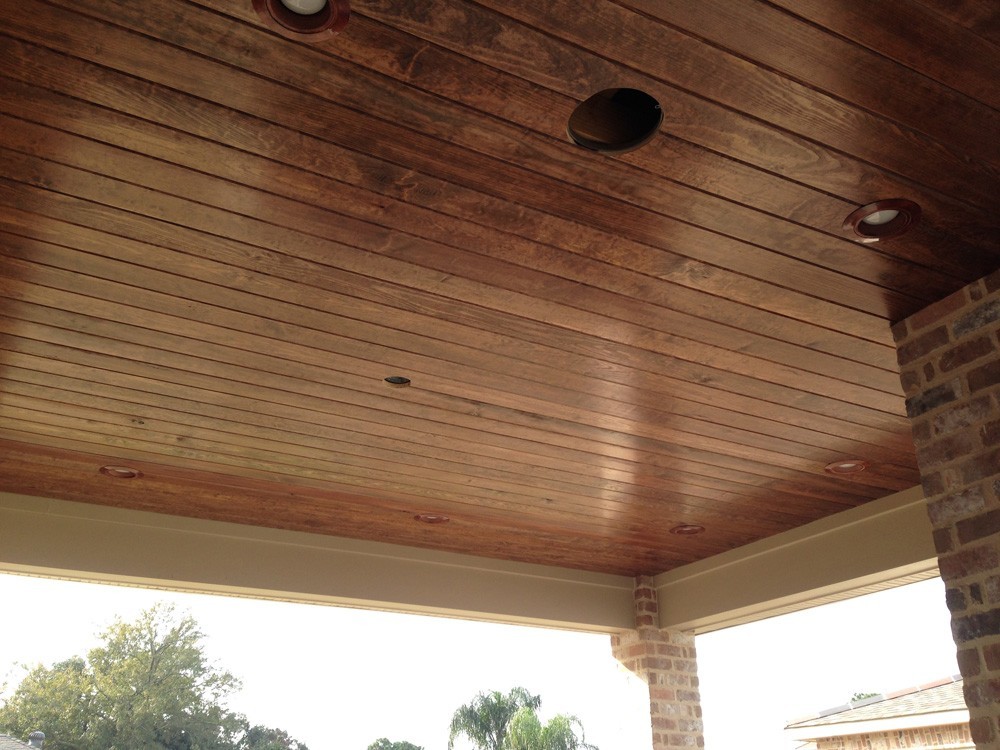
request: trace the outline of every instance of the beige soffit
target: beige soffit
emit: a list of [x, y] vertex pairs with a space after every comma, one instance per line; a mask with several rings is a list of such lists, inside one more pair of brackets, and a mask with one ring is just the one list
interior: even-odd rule
[[922, 490], [918, 486], [790, 531], [657, 576], [654, 583], [659, 597], [661, 627], [706, 632], [938, 576], [937, 559]]
[[[185, 518], [0, 492], [0, 571], [110, 583], [447, 616], [607, 633], [633, 627], [631, 578], [509, 562], [364, 541]], [[938, 574], [931, 536], [919, 488], [878, 500], [818, 522], [656, 577], [662, 626], [704, 632]]]
[[0, 571], [191, 591], [437, 615], [608, 633], [633, 626], [632, 578], [501, 561], [363, 541], [209, 521], [4, 493], [0, 493]]

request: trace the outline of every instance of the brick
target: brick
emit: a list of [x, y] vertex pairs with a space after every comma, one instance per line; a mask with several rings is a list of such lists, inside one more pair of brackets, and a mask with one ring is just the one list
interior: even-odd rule
[[980, 604], [984, 603], [982, 588], [980, 584], [974, 583], [969, 586], [969, 598], [976, 603]]
[[989, 717], [976, 717], [970, 719], [969, 725], [972, 739], [978, 746], [993, 741], [994, 734]]
[[903, 390], [906, 395], [911, 395], [919, 391], [921, 384], [920, 376], [917, 372], [908, 370], [901, 373], [900, 379]]
[[987, 364], [973, 370], [968, 373], [967, 378], [970, 392], [975, 393], [989, 387], [1000, 384], [1000, 358], [999, 358]]
[[953, 380], [929, 389], [918, 395], [907, 399], [906, 402], [907, 414], [912, 419], [939, 407], [953, 402], [958, 399], [961, 394], [961, 383], [957, 380]]
[[967, 484], [971, 484], [980, 480], [1000, 474], [1000, 448], [976, 455], [962, 463], [962, 480]]
[[939, 564], [941, 575], [946, 583], [977, 573], [988, 571], [997, 568], [1000, 563], [996, 548], [990, 545], [984, 545], [970, 549], [963, 550], [941, 558]]
[[986, 290], [991, 294], [1000, 290], [1000, 269], [997, 270], [983, 279]]
[[964, 544], [984, 538], [1000, 531], [1000, 509], [996, 509], [959, 522], [956, 525], [960, 544]]
[[960, 492], [949, 495], [929, 503], [927, 507], [929, 517], [933, 526], [937, 527], [985, 510], [985, 500], [981, 487], [975, 486]]
[[932, 429], [935, 434], [946, 434], [967, 427], [984, 419], [991, 413], [992, 407], [990, 397], [987, 395], [974, 398], [936, 414], [931, 421]]
[[974, 677], [980, 674], [981, 670], [980, 657], [979, 650], [975, 648], [960, 649], [956, 655], [960, 673], [966, 678]]
[[1000, 696], [1000, 679], [990, 679], [964, 683], [964, 690], [966, 702], [969, 707], [980, 707], [995, 704]]
[[936, 376], [936, 372], [933, 363], [929, 362], [924, 365], [922, 370], [925, 382], [930, 383], [934, 381]]
[[977, 338], [960, 344], [943, 353], [938, 360], [938, 367], [943, 374], [963, 366], [969, 364], [982, 357], [995, 352], [996, 348], [989, 336], [981, 336]]
[[985, 425], [980, 430], [980, 438], [984, 446], [989, 447], [1000, 444], [1000, 420], [996, 420]]
[[917, 452], [918, 465], [923, 469], [928, 468], [933, 469], [967, 456], [975, 450], [976, 446], [973, 436], [966, 432], [960, 432], [943, 438], [921, 448]]
[[972, 614], [961, 617], [952, 618], [952, 632], [956, 643], [960, 645], [983, 637], [1000, 635], [1000, 609], [995, 609], [985, 612]]
[[906, 366], [917, 360], [925, 357], [948, 344], [950, 340], [948, 329], [943, 325], [917, 336], [898, 346], [897, 351], [897, 359], [900, 366]]
[[897, 344], [907, 338], [909, 334], [909, 332], [906, 320], [902, 320], [891, 326], [891, 331], [894, 340]]
[[928, 473], [922, 472], [921, 481], [923, 491], [926, 498], [931, 498], [945, 493], [945, 486], [943, 476], [939, 473]]
[[933, 532], [933, 536], [936, 552], [941, 555], [951, 552], [954, 548], [952, 537], [952, 531], [949, 527], [942, 529], [938, 529]]
[[931, 422], [925, 420], [912, 423], [911, 432], [913, 440], [918, 447], [930, 441], [933, 435]]
[[1000, 576], [991, 576], [983, 582], [984, 589], [988, 603], [993, 604], [1000, 602]]
[[964, 594], [959, 588], [950, 588], [946, 590], [946, 603], [949, 610], [954, 613], [967, 610], [967, 602]]
[[956, 339], [968, 333], [1000, 321], [1000, 299], [991, 299], [957, 319], [952, 326], [952, 331]]
[[988, 644], [982, 648], [983, 659], [988, 670], [993, 671], [1000, 669], [1000, 642]]

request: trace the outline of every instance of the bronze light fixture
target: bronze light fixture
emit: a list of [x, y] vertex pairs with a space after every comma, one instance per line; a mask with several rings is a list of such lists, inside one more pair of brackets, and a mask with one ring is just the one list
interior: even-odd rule
[[105, 465], [100, 468], [99, 472], [104, 475], [114, 479], [134, 479], [143, 477], [142, 472], [131, 467], [116, 465]]
[[411, 384], [411, 380], [405, 376], [393, 375], [384, 378], [384, 381], [390, 385], [396, 387], [404, 387]]
[[831, 474], [838, 475], [856, 474], [864, 471], [869, 468], [869, 462], [863, 459], [855, 458], [845, 459], [833, 462], [824, 467], [825, 471]]
[[264, 23], [272, 30], [288, 38], [309, 43], [320, 43], [328, 41], [347, 25], [350, 13], [349, 0], [253, 0], [253, 7]]
[[845, 219], [842, 228], [846, 231], [852, 231], [863, 242], [869, 243], [900, 236], [917, 224], [921, 216], [921, 209], [916, 203], [902, 198], [877, 201], [858, 208]]
[[693, 524], [680, 524], [670, 529], [668, 533], [681, 536], [686, 536], [700, 534], [706, 530], [704, 526]]

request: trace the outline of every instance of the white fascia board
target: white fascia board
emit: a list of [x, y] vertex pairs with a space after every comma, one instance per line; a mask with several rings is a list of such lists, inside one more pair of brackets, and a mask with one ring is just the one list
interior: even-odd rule
[[653, 581], [658, 594], [660, 627], [703, 633], [895, 585], [938, 575], [937, 558], [922, 489], [915, 487], [769, 538], [656, 576]]
[[606, 633], [634, 627], [633, 578], [585, 572], [546, 566], [515, 563], [380, 543], [173, 516], [0, 492], [0, 572], [50, 576], [70, 579], [425, 614]]
[[816, 726], [785, 728], [785, 736], [791, 740], [816, 740], [824, 738], [897, 731], [921, 728], [968, 724], [970, 714], [966, 708], [949, 711], [944, 711], [888, 718], [856, 721], [847, 721]]

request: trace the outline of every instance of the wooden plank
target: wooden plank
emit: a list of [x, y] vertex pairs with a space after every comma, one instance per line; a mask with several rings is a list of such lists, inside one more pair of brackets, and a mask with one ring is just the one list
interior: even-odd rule
[[[375, 120], [346, 109], [337, 112], [338, 124], [332, 131], [330, 117], [339, 106], [325, 102], [322, 122], [317, 131], [361, 152], [371, 150], [389, 160], [410, 165], [457, 183], [492, 192], [497, 197], [531, 205], [581, 223], [596, 224], [606, 231], [623, 233], [639, 241], [657, 241], [667, 230], [659, 216], [623, 203], [604, 208], [603, 202], [593, 203], [593, 193], [574, 186], [583, 182], [597, 187], [606, 181], [605, 171], [580, 161], [578, 149], [543, 141], [533, 144], [533, 154], [542, 148], [563, 154], [558, 164], [561, 180], [541, 184], [542, 176], [514, 164], [522, 160], [524, 129], [504, 128], [492, 120], [477, 128], [465, 110], [460, 113], [438, 98], [418, 97], [407, 88], [410, 128], [400, 128], [384, 120]], [[169, 47], [155, 50], [163, 59], [156, 60], [147, 47], [137, 64], [145, 67], [129, 71], [153, 78], [176, 77], [173, 86], [194, 91], [211, 79], [215, 98], [224, 90], [234, 109], [259, 108], [263, 103], [294, 117], [302, 128], [316, 112], [317, 102], [298, 101], [288, 88], [272, 86], [259, 77], [223, 82], [237, 74], [230, 67], [197, 70], [209, 64], [204, 59], [181, 56]], [[336, 84], [339, 96], [350, 103], [353, 97], [375, 115], [383, 107], [385, 117], [396, 121], [401, 92], [378, 94], [385, 82], [357, 69], [347, 77], [341, 66], [330, 65], [322, 71], [323, 87], [318, 89], [314, 81], [297, 83], [323, 93]], [[844, 241], [829, 240], [837, 250], [829, 252], [822, 237], [801, 238], [795, 234], [786, 237], [790, 251], [804, 255], [812, 262], [848, 270], [854, 274], [873, 262], [870, 252]], [[882, 256], [870, 275], [888, 278], [914, 296], [924, 295], [929, 284], [918, 279], [931, 271], [911, 266], [894, 274], [885, 269], [897, 261]], [[286, 51], [266, 35], [250, 60], [247, 45], [227, 51], [242, 57], [230, 62], [253, 64], [269, 71], [275, 67], [260, 62], [268, 55], [282, 59], [282, 68], [294, 69]], [[194, 24], [200, 31], [190, 42], [205, 45], [205, 54], [221, 54], [232, 39], [231, 27], [223, 26], [208, 40], [200, 34], [220, 20], [214, 15]], [[127, 55], [136, 44], [110, 38], [102, 48], [101, 62], [109, 64], [114, 50]], [[727, 231], [741, 233], [742, 223], [728, 220], [729, 211], [708, 212], [711, 220], [731, 221]], [[448, 159], [436, 158], [442, 151], [442, 139], [450, 143]], [[97, 24], [91, 32], [105, 37], [113, 32]], [[788, 232], [785, 222], [774, 222], [775, 231]], [[532, 168], [546, 167], [550, 160], [532, 161]], [[491, 175], [486, 182], [469, 177], [474, 175]], [[434, 136], [419, 134], [411, 128], [418, 126]], [[481, 156], [477, 151], [492, 149], [490, 156]], [[74, 24], [74, 39], [82, 30]], [[313, 65], [327, 59], [312, 57]], [[148, 23], [146, 15], [134, 23]], [[48, 27], [41, 33], [51, 35], [53, 30]], [[684, 207], [685, 201], [669, 205]]]
[[[595, 361], [600, 352], [592, 348], [574, 352], [533, 343], [544, 338], [544, 333], [520, 330], [511, 316], [485, 317], [475, 308], [473, 317], [458, 314], [462, 309], [449, 304], [436, 305], [433, 298], [414, 296], [412, 304], [399, 306], [400, 299], [411, 293], [405, 287], [387, 287], [366, 299], [386, 304], [391, 302], [401, 309], [426, 313], [415, 322], [416, 330], [446, 341], [458, 340], [463, 330], [444, 319], [469, 319], [475, 326], [475, 338], [482, 349], [504, 352], [505, 358], [556, 367], [560, 383], [574, 384], [583, 376], [634, 387], [629, 397], [642, 399], [649, 392], [649, 406], [661, 406], [668, 397], [672, 413], [782, 436], [812, 445], [823, 445], [834, 451], [844, 443], [836, 428], [843, 423], [771, 404], [758, 411], [752, 402], [659, 374], [656, 378], [613, 361]], [[371, 278], [349, 286], [323, 273], [322, 267], [305, 264], [296, 269], [278, 256], [269, 260], [264, 250], [237, 247], [198, 233], [179, 245], [185, 253], [197, 255], [209, 251], [204, 257], [218, 259], [246, 270], [264, 270], [292, 282], [311, 283], [330, 292], [374, 287]], [[81, 227], [8, 208], [0, 219], [12, 232], [53, 242], [94, 243], [81, 246], [99, 249], [113, 244], [128, 245], [112, 235], [84, 231]], [[881, 460], [900, 460], [912, 464], [912, 442], [901, 440], [896, 448], [889, 433], [851, 428], [851, 438], [865, 443], [865, 453]], [[61, 211], [60, 215], [85, 219], [84, 214]], [[351, 309], [356, 313], [365, 306], [355, 301]], [[643, 390], [635, 389], [637, 376], [642, 378]], [[566, 334], [562, 333], [559, 341], [565, 344]], [[883, 442], [888, 452], [879, 453]], [[157, 252], [154, 245], [147, 252]], [[601, 393], [607, 386], [598, 386]]]
[[[327, 414], [339, 414], [345, 403], [377, 411], [367, 414], [368, 419], [379, 419], [379, 413], [396, 415], [391, 423], [409, 425], [406, 414], [433, 421], [416, 423], [413, 428], [450, 434], [450, 424], [524, 438], [534, 443], [559, 445], [595, 453], [599, 464], [601, 454], [641, 463], [634, 470], [657, 473], [655, 466], [666, 471], [691, 472], [692, 486], [699, 484], [698, 476], [708, 476], [823, 499], [843, 498], [847, 502], [879, 495], [876, 491], [857, 482], [774, 469], [765, 464], [698, 451], [684, 446], [599, 430], [557, 420], [540, 421], [537, 417], [479, 402], [468, 405], [459, 400], [443, 398], [419, 388], [408, 388], [405, 398], [347, 389], [325, 369], [298, 364], [291, 368], [278, 359], [257, 370], [249, 369], [259, 358], [243, 353], [239, 362], [230, 363], [221, 358], [228, 352], [218, 346], [198, 345], [193, 338], [185, 341], [192, 353], [167, 352], [143, 345], [147, 334], [121, 325], [44, 308], [29, 308], [23, 303], [7, 302], [9, 320], [0, 319], [0, 329], [10, 337], [6, 348], [31, 355], [70, 360], [81, 366], [118, 371], [232, 394], [244, 392], [248, 398], [309, 407]], [[662, 474], [668, 488], [673, 474]], [[161, 332], [157, 336], [170, 342], [171, 335]], [[249, 391], [241, 383], [254, 383]], [[64, 329], [72, 323], [72, 332]]]
[[[243, 352], [264, 348], [294, 364], [321, 366], [333, 358], [340, 383], [363, 388], [365, 383], [377, 383], [384, 369], [376, 346], [365, 343], [366, 359], [340, 337], [325, 333], [316, 325], [309, 325], [308, 313], [300, 307], [301, 324], [228, 312], [226, 308], [207, 306], [192, 293], [178, 302], [146, 282], [146, 291], [137, 297], [133, 286], [104, 283], [88, 275], [86, 267], [69, 265], [67, 271], [6, 260], [1, 264], [8, 276], [30, 278], [47, 289], [8, 291], [19, 299], [40, 304], [58, 304], [59, 308], [115, 320], [115, 306], [128, 305], [132, 297], [142, 301], [122, 317], [159, 333], [159, 340], [176, 327], [156, 313], [166, 313], [180, 322], [187, 337], [220, 345], [238, 346]], [[508, 384], [485, 368], [476, 373], [459, 360], [439, 369], [436, 362], [397, 351], [391, 355], [397, 362], [411, 365], [404, 370], [423, 388], [452, 397], [472, 398], [512, 409], [529, 409], [541, 418], [587, 424], [605, 431], [613, 431], [751, 460], [756, 459], [805, 471], [822, 464], [828, 452], [757, 434], [729, 429], [720, 437], [707, 437], [695, 432], [684, 432], [669, 414], [648, 408], [631, 410], [627, 401], [610, 404], [602, 412], [594, 411], [596, 400], [574, 402], [572, 395], [535, 381], [522, 387], [510, 378]], [[880, 485], [886, 477], [898, 474], [911, 484], [915, 477], [914, 469], [885, 465], [877, 476], [863, 477], [860, 482]], [[37, 243], [26, 248], [39, 262], [59, 263], [57, 255]], [[19, 244], [14, 237], [6, 240], [7, 254], [13, 256]], [[219, 303], [233, 305], [232, 295], [221, 295]], [[189, 280], [182, 284], [189, 291], [199, 284]], [[124, 279], [137, 275], [127, 267], [123, 272]], [[198, 345], [188, 343], [181, 351], [194, 351]], [[255, 341], [254, 334], [267, 336], [268, 342]], [[343, 329], [341, 323], [332, 323], [331, 330]], [[469, 370], [467, 378], [456, 379]], [[55, 289], [72, 290], [59, 294]], [[114, 338], [129, 335], [123, 331]]]
[[[13, 432], [0, 430], [6, 439], [0, 440], [0, 464], [5, 488], [24, 493], [152, 511], [316, 533], [333, 533], [339, 536], [369, 538], [376, 529], [384, 541], [508, 559], [512, 550], [525, 561], [591, 570], [616, 570], [625, 575], [676, 565], [698, 556], [703, 547], [692, 545], [689, 539], [679, 539], [653, 549], [604, 542], [575, 535], [561, 535], [497, 524], [486, 527], [477, 518], [454, 518], [449, 524], [430, 526], [414, 522], [410, 511], [382, 507], [350, 493], [284, 485], [264, 480], [244, 480], [240, 484], [202, 470], [186, 470], [138, 460], [136, 466], [145, 472], [140, 494], [128, 482], [110, 482], [94, 469], [116, 456], [25, 445]], [[75, 476], [75, 483], [67, 485], [53, 478]]]
[[[772, 364], [765, 359], [732, 353], [721, 347], [702, 345], [697, 341], [626, 322], [631, 319], [656, 320], [657, 314], [643, 313], [633, 317], [623, 310], [614, 322], [581, 309], [581, 288], [575, 285], [560, 286], [554, 278], [540, 278], [535, 286], [523, 284], [532, 281], [530, 272], [504, 273], [501, 268], [484, 274], [481, 260], [464, 262], [461, 256], [451, 253], [450, 272], [475, 277], [478, 270], [482, 279], [467, 299], [481, 304], [487, 301], [523, 315], [628, 344], [636, 344], [668, 356], [685, 359], [695, 364], [764, 380], [774, 385], [815, 392], [820, 391], [841, 398], [840, 414], [849, 414], [851, 402], [892, 415], [902, 415], [902, 399], [890, 392], [891, 380], [884, 382], [885, 391], [870, 390], [866, 384], [857, 386], [814, 373], [797, 371], [790, 362]], [[42, 167], [40, 171], [37, 184], [50, 184], [56, 174], [63, 190], [91, 192], [93, 197], [107, 202], [113, 200], [116, 193], [127, 197], [119, 206], [145, 212], [167, 207], [170, 222], [190, 225], [197, 214], [207, 214], [203, 227], [215, 232], [224, 231], [230, 236], [254, 237], [258, 241], [268, 234], [276, 237], [274, 247], [288, 246], [289, 240], [303, 236], [288, 227], [280, 230], [257, 219], [226, 214], [162, 194], [143, 194], [123, 183], [115, 184], [93, 175], [83, 175], [49, 163]], [[288, 217], [287, 206], [276, 206], [270, 219], [300, 226], [302, 217]], [[32, 167], [14, 152], [5, 152], [9, 170]], [[373, 267], [379, 262], [370, 256], [358, 256], [350, 259], [359, 267]], [[454, 294], [463, 283], [460, 276], [448, 278], [447, 293]], [[331, 225], [321, 215], [312, 221], [318, 233]], [[490, 284], [498, 281], [517, 287], [513, 294]], [[588, 288], [585, 305], [597, 305], [594, 291]], [[632, 300], [618, 298], [619, 307], [636, 309]], [[426, 252], [419, 259], [426, 263]]]
[[[676, 308], [713, 316], [726, 323], [740, 318], [749, 329], [779, 335], [791, 341], [796, 334], [809, 342], [810, 348], [823, 349], [830, 346], [811, 323], [878, 343], [885, 348], [868, 347], [865, 340], [851, 343], [852, 357], [894, 370], [894, 347], [884, 320], [798, 292], [646, 245], [631, 243], [610, 234], [594, 233], [593, 242], [564, 243], [567, 236], [580, 237], [573, 225], [552, 223], [545, 235], [548, 242], [562, 242], [558, 249], [620, 266], [682, 286], [663, 296]], [[215, 149], [203, 140], [184, 137], [183, 133], [67, 99], [17, 82], [0, 79], [0, 89], [14, 103], [7, 109], [20, 117], [68, 129], [127, 149], [141, 142], [144, 153], [184, 166], [196, 165], [226, 179], [275, 191], [305, 201], [331, 191], [351, 193], [342, 183], [321, 176], [352, 169], [349, 163], [329, 161], [329, 151], [319, 144], [278, 129], [261, 144], [257, 139], [272, 126], [260, 122], [230, 131], [255, 135], [240, 142], [241, 151]], [[452, 191], [445, 193], [425, 182], [419, 191], [430, 208], [432, 198], [448, 208], [468, 202]], [[277, 156], [308, 172], [287, 169], [247, 156], [245, 149]], [[506, 238], [490, 244], [510, 247], [501, 257], [510, 261], [528, 252], [523, 243]], [[747, 248], [728, 248], [713, 240], [714, 252], [742, 252]], [[74, 66], [58, 79], [75, 81], [81, 73]], [[751, 305], [779, 314], [780, 319], [758, 315]], [[182, 111], [196, 103], [179, 101], [167, 111]], [[121, 105], [123, 85], [108, 81]], [[828, 285], [842, 281], [831, 274], [816, 281]], [[149, 107], [149, 97], [144, 97], [145, 104], [128, 102], [129, 108]], [[502, 215], [504, 208], [490, 204], [490, 215]], [[774, 327], [787, 317], [798, 321], [778, 329]], [[759, 249], [750, 248], [752, 257], [763, 257]], [[644, 289], [632, 285], [632, 294], [641, 295]], [[34, 61], [45, 52], [35, 48]], [[689, 289], [712, 294], [690, 294]], [[536, 226], [536, 235], [542, 235], [542, 226]], [[287, 142], [285, 149], [273, 145]], [[408, 199], [402, 192], [395, 198]]]
[[[756, 65], [833, 96], [846, 103], [930, 136], [934, 142], [950, 144], [956, 152], [997, 165], [1000, 152], [996, 144], [982, 145], [975, 122], [995, 122], [994, 128], [1000, 131], [1000, 113], [994, 111], [1000, 100], [996, 93], [997, 51], [904, 0], [882, 0], [872, 4], [860, 0], [751, 2], [727, 0], [707, 0], [692, 7], [681, 0], [626, 0], [626, 6], [708, 41], [726, 53], [743, 57]], [[714, 57], [711, 47], [682, 38], [684, 51]], [[876, 82], [893, 81], [893, 96], [888, 97]], [[968, 119], [951, 117], [957, 109], [971, 114]], [[967, 97], [959, 94], [965, 82], [972, 85]], [[745, 82], [729, 62], [729, 75]], [[553, 11], [560, 14], [566, 9], [558, 5]]]
[[918, 4], [930, 8], [936, 13], [969, 30], [994, 45], [1000, 46], [1000, 11], [995, 4], [978, 0], [915, 0]]
[[[1000, 77], [1000, 50], [969, 30], [952, 22], [918, 2], [899, 0], [883, 0], [873, 3], [856, 0], [838, 0], [832, 3], [819, 0], [777, 0], [776, 4], [791, 13], [864, 46], [871, 51], [871, 60], [883, 55], [948, 87], [954, 89], [995, 109], [1000, 109], [1000, 93], [996, 84]], [[919, 99], [927, 87], [908, 73], [904, 80], [917, 86], [901, 85], [901, 94], [933, 113], [939, 105], [932, 99]], [[855, 77], [859, 80], [886, 80], [885, 76], [900, 72], [896, 66], [890, 71], [860, 69]], [[827, 33], [825, 49], [840, 50], [846, 46]], [[956, 99], [952, 105], [939, 110], [942, 114], [964, 108], [964, 102]], [[811, 61], [818, 69], [831, 61], [813, 57]], [[787, 42], [801, 43], [801, 36], [792, 35], [781, 46], [787, 50]], [[767, 42], [754, 34], [744, 34], [744, 38], [752, 37], [755, 45]], [[863, 87], [855, 87], [847, 95], [864, 94]], [[978, 3], [979, 7], [989, 12], [990, 3]], [[968, 144], [957, 140], [956, 145], [965, 148]], [[922, 119], [915, 113], [911, 121]], [[878, 87], [872, 86], [869, 91], [874, 93]], [[995, 18], [1000, 16], [994, 6]]]

